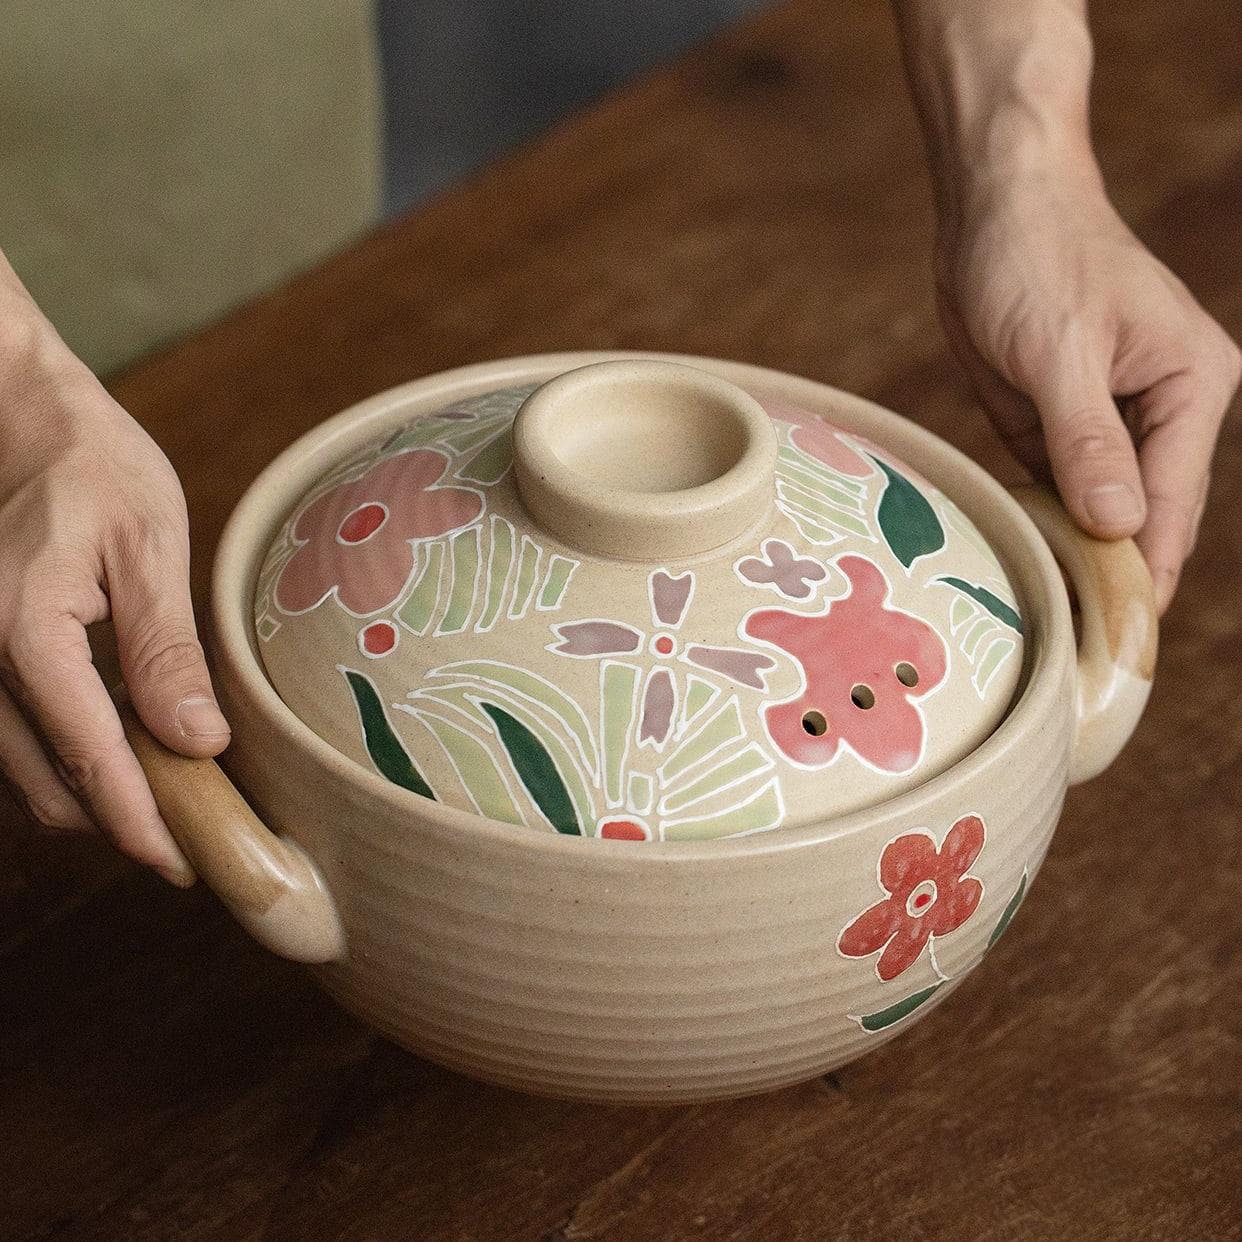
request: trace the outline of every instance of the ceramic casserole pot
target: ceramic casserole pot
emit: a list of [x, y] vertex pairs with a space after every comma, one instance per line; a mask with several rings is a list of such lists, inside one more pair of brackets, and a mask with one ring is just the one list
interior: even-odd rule
[[[741, 364], [672, 356], [567, 354], [504, 360], [423, 379], [365, 401], [305, 435], [259, 476], [228, 523], [215, 564], [209, 643], [219, 695], [234, 730], [224, 766], [172, 756], [127, 713], [127, 730], [177, 842], [243, 925], [274, 952], [312, 964], [322, 985], [344, 1006], [405, 1046], [454, 1069], [536, 1093], [617, 1101], [684, 1101], [758, 1092], [815, 1076], [872, 1048], [933, 1008], [983, 957], [1016, 912], [1046, 852], [1068, 785], [1102, 771], [1125, 742], [1143, 710], [1154, 668], [1156, 628], [1151, 582], [1133, 542], [1099, 543], [1080, 534], [1049, 492], [1008, 493], [953, 448], [901, 416], [817, 383]], [[1074, 585], [1082, 617], [1078, 642], [1057, 559]]]

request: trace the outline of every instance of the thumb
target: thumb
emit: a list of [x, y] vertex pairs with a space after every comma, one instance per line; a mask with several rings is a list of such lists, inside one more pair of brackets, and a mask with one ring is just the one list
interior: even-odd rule
[[195, 625], [189, 589], [188, 550], [164, 546], [149, 547], [144, 555], [109, 574], [109, 593], [122, 673], [135, 709], [145, 725], [165, 746], [189, 757], [211, 757], [227, 746], [231, 731], [217, 703]]
[[1050, 467], [1063, 502], [1080, 528], [1099, 539], [1116, 539], [1139, 532], [1147, 514], [1136, 450], [1104, 378], [1090, 370], [1067, 368], [1049, 375], [1043, 384], [1033, 386], [1030, 394], [1040, 414]]

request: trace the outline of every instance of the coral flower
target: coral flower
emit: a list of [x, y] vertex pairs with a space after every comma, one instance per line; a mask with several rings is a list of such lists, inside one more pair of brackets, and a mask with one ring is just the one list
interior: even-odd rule
[[299, 547], [282, 570], [275, 592], [276, 605], [285, 613], [299, 613], [314, 608], [334, 593], [342, 607], [355, 616], [364, 616], [388, 607], [400, 596], [413, 569], [415, 542], [451, 533], [476, 521], [483, 509], [482, 496], [473, 489], [456, 486], [436, 486], [448, 467], [448, 457], [431, 449], [417, 449], [382, 459], [360, 478], [337, 486], [316, 499], [297, 517], [292, 534]]
[[933, 938], [946, 935], [963, 925], [978, 907], [984, 889], [981, 881], [965, 874], [984, 847], [985, 827], [981, 818], [971, 815], [957, 820], [938, 849], [930, 833], [919, 831], [897, 837], [886, 846], [880, 859], [879, 880], [888, 895], [854, 919], [840, 934], [837, 947], [844, 957], [866, 957], [884, 949], [875, 967], [881, 981], [890, 981], [913, 965]]

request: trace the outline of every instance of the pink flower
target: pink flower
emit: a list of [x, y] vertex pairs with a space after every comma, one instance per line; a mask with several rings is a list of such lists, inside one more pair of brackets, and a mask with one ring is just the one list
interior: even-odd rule
[[837, 949], [844, 957], [866, 957], [884, 949], [875, 967], [879, 979], [888, 982], [912, 966], [932, 938], [946, 935], [963, 925], [978, 907], [984, 889], [981, 881], [965, 874], [983, 849], [986, 828], [980, 818], [971, 814], [956, 821], [938, 850], [932, 835], [921, 830], [897, 837], [885, 847], [879, 863], [879, 880], [887, 896], [854, 919], [839, 935]]
[[874, 473], [873, 467], [844, 440], [833, 424], [807, 411], [775, 401], [764, 401], [764, 408], [771, 418], [795, 425], [789, 436], [796, 447], [837, 472], [851, 477], [862, 478]]
[[360, 617], [388, 607], [399, 597], [414, 567], [414, 542], [448, 534], [475, 521], [484, 509], [481, 495], [473, 489], [454, 486], [435, 487], [447, 468], [448, 457], [431, 449], [418, 449], [382, 459], [359, 479], [335, 487], [312, 502], [296, 519], [292, 535], [300, 546], [281, 571], [275, 592], [276, 604], [285, 613], [299, 613], [314, 608], [334, 593], [341, 607]]
[[943, 641], [925, 621], [887, 605], [889, 586], [880, 568], [864, 557], [844, 554], [835, 563], [851, 584], [849, 594], [830, 601], [825, 612], [810, 614], [770, 608], [752, 613], [743, 624], [746, 635], [782, 649], [797, 661], [803, 673], [804, 691], [791, 700], [767, 707], [764, 720], [772, 740], [790, 760], [810, 769], [829, 765], [845, 745], [874, 768], [893, 773], [909, 772], [921, 760], [925, 725], [917, 703], [942, 681], [948, 669]]

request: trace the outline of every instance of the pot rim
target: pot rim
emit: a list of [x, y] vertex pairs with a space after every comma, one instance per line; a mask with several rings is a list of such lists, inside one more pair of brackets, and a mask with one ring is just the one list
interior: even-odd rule
[[[1057, 715], [1064, 664], [1076, 651], [1068, 598], [1057, 563], [1035, 525], [1002, 485], [970, 458], [925, 428], [872, 402], [822, 383], [762, 366], [700, 356], [659, 352], [608, 350], [521, 355], [446, 370], [390, 388], [350, 406], [300, 436], [264, 468], [239, 499], [221, 534], [211, 574], [209, 647], [216, 676], [229, 679], [229, 693], [244, 696], [266, 728], [276, 730], [331, 777], [353, 784], [394, 816], [415, 815], [446, 832], [469, 832], [477, 845], [492, 836], [498, 845], [566, 853], [586, 848], [654, 867], [677, 861], [719, 861], [812, 846], [852, 834], [884, 818], [917, 819], [921, 807], [998, 764], [1033, 730]], [[416, 414], [496, 388], [540, 381], [576, 367], [604, 360], [666, 360], [712, 370], [755, 393], [787, 399], [814, 412], [828, 412], [844, 429], [860, 431], [940, 486], [987, 537], [1020, 598], [1025, 619], [1024, 668], [1018, 696], [991, 735], [962, 759], [904, 793], [843, 814], [758, 833], [699, 841], [641, 843], [540, 832], [423, 798], [361, 765], [319, 736], [283, 702], [263, 668], [253, 622], [253, 597], [260, 564], [277, 530], [316, 479], [352, 449]], [[943, 476], [957, 472], [973, 484], [965, 496], [960, 483], [945, 485]]]

